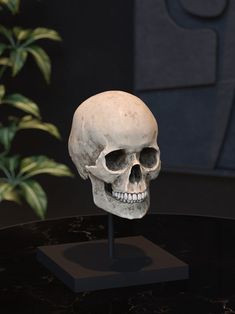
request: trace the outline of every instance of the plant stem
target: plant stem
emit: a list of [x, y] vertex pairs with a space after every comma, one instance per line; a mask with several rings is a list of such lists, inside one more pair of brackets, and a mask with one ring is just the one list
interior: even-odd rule
[[5, 167], [0, 165], [0, 169], [1, 169], [8, 179], [8, 180], [12, 180], [11, 174], [10, 173]]

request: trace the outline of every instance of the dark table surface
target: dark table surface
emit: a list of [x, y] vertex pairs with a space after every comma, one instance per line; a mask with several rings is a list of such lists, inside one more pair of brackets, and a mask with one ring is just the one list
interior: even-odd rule
[[107, 216], [77, 217], [31, 223], [0, 230], [0, 314], [14, 313], [35, 314], [57, 313], [64, 314], [69, 313], [126, 314], [150, 314], [155, 313], [204, 314], [226, 314], [235, 313], [235, 221], [231, 220], [201, 217], [156, 215], [148, 215], [140, 220], [129, 221], [115, 217], [115, 237], [134, 235], [142, 235], [160, 246], [183, 261], [189, 264], [190, 270], [189, 280], [179, 281], [97, 291], [92, 292], [74, 293], [55, 277], [36, 260], [36, 248], [43, 245], [85, 241], [105, 238], [107, 234]]

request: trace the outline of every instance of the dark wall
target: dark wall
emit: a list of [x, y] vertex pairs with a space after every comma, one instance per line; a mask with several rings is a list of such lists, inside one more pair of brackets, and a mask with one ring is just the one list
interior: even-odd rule
[[215, 174], [224, 173], [225, 169], [228, 175], [234, 176], [235, 166], [235, 106], [234, 99], [235, 77], [235, 43], [234, 39], [235, 23], [235, 2], [230, 0], [152, 0], [146, 1], [136, 0], [135, 15], [135, 90], [142, 99], [148, 103], [151, 109], [158, 119], [160, 131], [159, 143], [161, 148], [164, 169], [174, 168], [182, 170], [205, 172], [210, 171]]
[[[33, 27], [42, 26], [56, 29], [63, 38], [63, 43], [43, 42], [42, 44], [51, 56], [53, 69], [51, 83], [48, 88], [43, 80], [41, 75], [35, 65], [30, 60], [20, 75], [14, 80], [8, 79], [8, 90], [18, 91], [36, 101], [40, 106], [44, 120], [55, 123], [62, 133], [63, 141], [59, 142], [40, 132], [25, 131], [18, 135], [15, 141], [14, 152], [20, 152], [24, 154], [45, 153], [59, 161], [67, 163], [72, 169], [76, 171], [68, 155], [67, 146], [67, 141], [70, 131], [73, 113], [79, 104], [93, 94], [111, 89], [132, 90], [133, 56], [133, 6], [132, 1], [111, 1], [107, 0], [99, 1], [79, 1], [75, 0], [65, 1], [49, 0], [51, 1], [22, 0], [21, 13], [17, 16], [12, 18], [9, 14], [3, 13], [1, 23], [8, 25], [21, 25], [25, 27]], [[98, 211], [93, 204], [91, 194], [90, 182], [84, 181], [77, 175], [76, 179], [45, 177], [39, 178], [49, 195], [48, 217], [56, 217], [74, 215], [82, 213], [93, 213]], [[2, 203], [0, 213], [0, 225], [11, 224], [30, 220], [36, 218], [31, 209], [26, 206], [18, 206], [14, 204]]]
[[[222, 35], [225, 20], [228, 16], [228, 2], [222, 9], [217, 2], [217, 16], [203, 18], [186, 11], [183, 6], [187, 1], [180, 0], [166, 1], [162, 0], [134, 1], [119, 0], [87, 1], [23, 0], [20, 15], [13, 18], [3, 12], [1, 22], [7, 25], [20, 25], [26, 27], [44, 26], [58, 30], [63, 39], [63, 43], [42, 42], [52, 59], [53, 68], [51, 84], [47, 87], [36, 67], [30, 60], [20, 75], [15, 79], [7, 78], [8, 91], [21, 92], [39, 103], [44, 119], [57, 125], [62, 133], [63, 141], [59, 142], [40, 132], [25, 131], [18, 135], [15, 141], [13, 151], [28, 155], [45, 153], [61, 162], [65, 162], [76, 172], [67, 152], [67, 143], [74, 111], [81, 102], [93, 94], [110, 89], [119, 89], [136, 93], [146, 101], [158, 119], [160, 131], [160, 145], [164, 170], [151, 186], [152, 195], [150, 212], [231, 217], [235, 217], [233, 194], [235, 183], [233, 178], [209, 176], [208, 173], [215, 175], [222, 146], [231, 147], [224, 142], [225, 134], [229, 134], [232, 110], [233, 84], [230, 79], [222, 83], [222, 70], [218, 56], [218, 33], [212, 26], [219, 25]], [[95, 207], [92, 201], [90, 181], [84, 181], [77, 175], [75, 179], [47, 177], [43, 176], [40, 180], [49, 197], [48, 218], [87, 214], [104, 213]], [[0, 213], [0, 227], [37, 219], [31, 209], [25, 203], [21, 206], [10, 203], [2, 203]], [[152, 14], [155, 30], [154, 37], [161, 42], [156, 43], [150, 66], [151, 71], [146, 72], [146, 67], [140, 67], [148, 47], [142, 41], [147, 35], [145, 26], [151, 27], [148, 13]], [[192, 170], [200, 170], [201, 175], [189, 174]], [[154, 7], [149, 11], [151, 4], [159, 6], [159, 13]], [[231, 176], [231, 168], [219, 167], [230, 171], [224, 175]], [[192, 27], [196, 27], [196, 32], [185, 30]], [[226, 29], [234, 30], [233, 26], [229, 24]], [[143, 8], [137, 6], [142, 2]], [[181, 173], [177, 172], [180, 167]]]

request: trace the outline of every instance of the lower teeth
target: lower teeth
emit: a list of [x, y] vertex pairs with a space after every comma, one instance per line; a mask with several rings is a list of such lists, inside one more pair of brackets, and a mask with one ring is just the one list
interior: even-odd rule
[[128, 203], [136, 203], [144, 201], [147, 195], [147, 194], [146, 190], [145, 192], [136, 194], [137, 193], [131, 194], [132, 193], [127, 193], [113, 192], [112, 190], [112, 195], [113, 197], [121, 202]]

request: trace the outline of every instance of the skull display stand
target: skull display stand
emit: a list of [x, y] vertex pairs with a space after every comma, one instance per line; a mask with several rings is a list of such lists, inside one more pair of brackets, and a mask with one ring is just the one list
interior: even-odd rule
[[141, 218], [147, 213], [150, 203], [149, 182], [158, 176], [161, 167], [160, 152], [157, 142], [158, 127], [156, 121], [148, 107], [138, 98], [128, 93], [120, 91], [108, 91], [91, 97], [79, 106], [74, 115], [72, 128], [69, 140], [69, 149], [70, 155], [82, 178], [91, 180], [94, 204], [108, 212], [108, 240], [102, 240], [46, 246], [38, 248], [37, 259], [49, 269], [75, 292], [86, 291], [145, 284], [184, 279], [188, 278], [188, 265], [181, 261], [142, 236], [118, 238], [114, 241], [113, 222], [113, 214], [123, 218], [132, 219]]
[[114, 242], [113, 233], [113, 229], [112, 214], [109, 214], [108, 219], [109, 228], [108, 235], [108, 240], [101, 240], [78, 243], [71, 243], [38, 247], [37, 259], [53, 273], [71, 289], [75, 292], [89, 291], [154, 283], [180, 280], [188, 278], [188, 267], [186, 264], [145, 238], [140, 236], [117, 238]]
[[114, 230], [113, 223], [113, 215], [109, 213], [108, 216], [108, 246], [109, 254], [109, 258], [113, 259], [115, 257], [115, 253], [114, 238], [114, 232], [113, 228]]

